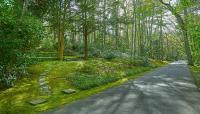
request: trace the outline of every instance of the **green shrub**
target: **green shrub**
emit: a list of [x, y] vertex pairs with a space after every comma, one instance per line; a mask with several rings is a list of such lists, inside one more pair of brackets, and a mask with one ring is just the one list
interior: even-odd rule
[[50, 51], [55, 50], [58, 49], [54, 46], [57, 44], [56, 40], [50, 37], [46, 37], [48, 38], [43, 38], [41, 41], [40, 47], [41, 45], [40, 50], [52, 50]]
[[106, 84], [112, 82], [119, 80], [120, 78], [116, 76], [108, 76], [96, 75], [80, 74], [76, 74], [74, 75], [69, 77], [68, 79], [74, 87], [79, 88], [77, 89], [84, 90], [89, 89], [94, 87], [98, 87], [98, 86]]
[[125, 75], [126, 77], [133, 76], [136, 74], [147, 71], [151, 68], [148, 67], [134, 67], [136, 68], [129, 69], [125, 71]]
[[198, 88], [200, 88], [200, 66], [193, 66], [192, 68], [191, 66], [192, 74], [194, 81]]
[[[11, 82], [18, 78], [16, 77], [19, 73], [24, 72], [25, 67], [24, 69], [23, 67], [30, 63], [30, 59], [28, 59], [28, 52], [32, 51], [39, 45], [40, 41], [43, 36], [43, 30], [42, 23], [37, 19], [31, 16], [25, 16], [21, 19], [12, 13], [12, 11], [7, 9], [1, 10], [0, 11], [0, 56], [0, 64], [2, 68], [1, 67], [0, 79], [0, 83], [4, 83], [2, 84], [5, 85], [11, 86], [14, 84]], [[6, 8], [6, 3], [5, 5], [4, 2], [1, 4], [1, 8], [5, 6]]]
[[150, 61], [151, 67], [155, 67], [153, 68], [165, 65], [167, 62], [166, 61], [156, 60], [152, 60]]
[[113, 52], [104, 52], [103, 57], [104, 58], [108, 60], [109, 60], [113, 59], [117, 57], [115, 53]]
[[101, 57], [102, 53], [102, 50], [98, 48], [95, 47], [97, 46], [91, 46], [89, 50], [91, 50], [89, 52], [89, 56], [92, 57]]
[[149, 60], [146, 58], [142, 58], [138, 59], [131, 59], [129, 60], [129, 64], [135, 66], [144, 66], [145, 67], [150, 65]]
[[122, 53], [124, 52], [109, 50], [111, 51], [104, 51], [102, 55], [102, 57], [108, 60], [114, 59], [117, 58], [130, 58], [130, 56], [126, 53]]
[[6, 87], [13, 86], [14, 85], [13, 81], [14, 83], [14, 80], [16, 80], [17, 73], [17, 69], [16, 66], [1, 66], [0, 69], [0, 74], [1, 72], [0, 77], [1, 75], [0, 81], [2, 85]]
[[94, 74], [98, 72], [98, 69], [97, 69], [92, 65], [88, 63], [88, 64], [85, 63], [81, 68], [80, 66], [80, 70], [79, 68], [77, 72], [87, 74]]

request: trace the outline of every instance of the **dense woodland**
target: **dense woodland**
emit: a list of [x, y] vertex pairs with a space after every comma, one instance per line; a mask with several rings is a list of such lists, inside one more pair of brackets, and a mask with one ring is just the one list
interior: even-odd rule
[[[9, 113], [17, 114], [19, 110], [24, 113], [29, 113], [34, 110], [39, 111], [55, 107], [72, 101], [72, 97], [64, 96], [59, 92], [66, 87], [74, 88], [81, 93], [74, 94], [74, 100], [104, 89], [99, 88], [86, 91], [81, 91], [118, 81], [123, 79], [151, 69], [159, 66], [154, 65], [165, 61], [187, 60], [189, 65], [194, 66], [200, 65], [200, 0], [0, 0], [0, 113], [11, 114]], [[39, 80], [44, 71], [49, 72], [46, 76], [52, 95], [46, 95], [38, 90], [40, 84]], [[26, 100], [30, 98], [37, 98], [42, 96], [56, 102], [49, 102], [34, 108], [26, 104]], [[195, 67], [196, 71], [200, 72], [199, 67]], [[105, 89], [107, 87], [101, 86]]]
[[180, 59], [187, 59], [190, 65], [199, 64], [200, 58], [200, 4], [198, 0], [124, 0], [1, 0], [0, 5], [0, 74], [0, 80], [3, 85], [12, 86], [12, 81], [17, 79], [17, 76], [26, 74], [26, 67], [31, 64], [34, 64], [39, 53], [52, 53], [50, 55], [61, 61], [66, 60], [66, 56], [76, 56], [86, 60], [91, 57], [108, 59], [118, 57], [126, 57], [132, 59], [137, 59], [146, 60], [151, 59], [172, 61]]

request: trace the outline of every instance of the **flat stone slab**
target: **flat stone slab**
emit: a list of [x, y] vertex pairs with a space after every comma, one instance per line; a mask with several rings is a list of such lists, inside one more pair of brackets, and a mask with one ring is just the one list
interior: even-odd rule
[[46, 78], [46, 76], [40, 76], [40, 78]]
[[46, 76], [47, 74], [46, 73], [42, 73], [42, 74], [39, 75], [41, 76]]
[[39, 81], [41, 82], [45, 82], [45, 78], [40, 78]]
[[46, 86], [48, 84], [46, 82], [42, 82], [41, 84], [40, 82], [40, 86]]
[[49, 72], [51, 70], [49, 69], [48, 69], [43, 72]]
[[36, 105], [41, 104], [47, 102], [47, 100], [40, 98], [39, 99], [35, 99], [28, 102], [32, 105]]
[[49, 92], [49, 88], [47, 87], [41, 89], [45, 92]]
[[76, 92], [76, 90], [72, 89], [66, 89], [61, 92], [64, 92], [66, 94], [71, 94]]

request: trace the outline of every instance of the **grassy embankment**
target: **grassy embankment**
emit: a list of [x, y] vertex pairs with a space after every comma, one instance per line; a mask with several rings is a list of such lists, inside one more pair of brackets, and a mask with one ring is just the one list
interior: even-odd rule
[[[40, 111], [46, 110], [52, 108], [58, 107], [71, 102], [78, 99], [84, 98], [91, 95], [95, 94], [111, 87], [119, 85], [127, 81], [127, 80], [136, 78], [142, 76], [143, 73], [157, 67], [164, 65], [165, 63], [158, 61], [154, 61], [150, 62], [150, 66], [145, 64], [140, 61], [132, 61], [121, 59], [106, 60], [104, 59], [92, 59], [85, 61], [70, 61], [66, 62], [54, 61], [49, 61], [38, 63], [40, 64], [33, 65], [28, 68], [29, 74], [28, 76], [16, 82], [16, 86], [12, 88], [0, 92], [0, 114], [31, 114]], [[47, 76], [47, 79], [52, 95], [49, 96], [42, 93], [39, 88], [39, 75], [44, 72], [45, 68], [46, 69], [50, 67], [54, 67]], [[27, 101], [32, 100], [30, 99], [43, 98], [49, 100], [46, 103], [34, 106], [30, 105]], [[71, 88], [78, 90], [73, 94], [69, 95], [63, 94], [61, 90]]]
[[193, 78], [195, 82], [195, 83], [200, 90], [200, 66], [192, 66], [191, 69]]

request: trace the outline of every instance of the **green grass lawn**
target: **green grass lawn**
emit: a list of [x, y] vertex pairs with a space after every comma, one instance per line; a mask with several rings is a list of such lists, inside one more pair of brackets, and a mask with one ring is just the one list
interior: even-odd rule
[[198, 88], [200, 89], [200, 66], [193, 66], [192, 68], [191, 66], [192, 74], [193, 78]]
[[[56, 61], [49, 61], [38, 63], [40, 64], [33, 65], [28, 68], [29, 74], [28, 76], [21, 79], [17, 82], [15, 87], [0, 92], [0, 114], [30, 114], [41, 111], [60, 106], [71, 102], [78, 99], [84, 98], [86, 97], [102, 91], [111, 87], [121, 84], [129, 79], [135, 78], [143, 75], [138, 75], [150, 70], [154, 68], [166, 64], [160, 61], [152, 61], [150, 66], [145, 67], [132, 64], [125, 60], [119, 59], [114, 59], [109, 61], [102, 59], [90, 59], [86, 61], [81, 60], [79, 61], [70, 61], [66, 62]], [[50, 67], [54, 68], [48, 74], [46, 79], [50, 87], [51, 93], [53, 94], [49, 96], [42, 93], [39, 88], [39, 76], [42, 72]], [[30, 99], [43, 98], [49, 100], [46, 103], [34, 106], [30, 105], [27, 101], [32, 100]], [[61, 91], [68, 88], [72, 88], [77, 90], [77, 92], [73, 94], [69, 95], [63, 94]]]

